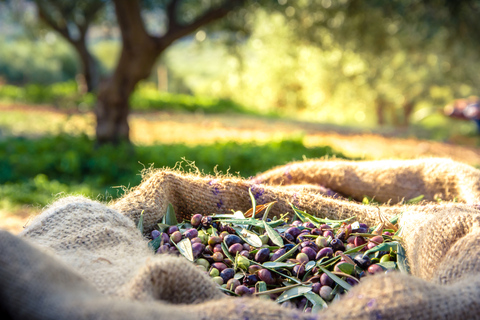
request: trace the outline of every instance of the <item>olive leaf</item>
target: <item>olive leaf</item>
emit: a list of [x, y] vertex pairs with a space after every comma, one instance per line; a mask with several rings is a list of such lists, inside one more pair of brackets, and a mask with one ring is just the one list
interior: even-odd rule
[[283, 247], [284, 245], [283, 240], [279, 234], [271, 227], [264, 221], [263, 220], [264, 227], [267, 233], [267, 234], [274, 244], [279, 245], [277, 246]]
[[303, 295], [312, 303], [312, 313], [317, 313], [321, 310], [328, 307], [327, 303], [317, 294], [314, 294], [316, 293], [309, 291], [311, 292], [307, 292]]
[[286, 301], [303, 295], [308, 292], [311, 292], [312, 288], [311, 286], [297, 286], [283, 292], [276, 300], [277, 303], [281, 303]]
[[177, 243], [172, 242], [177, 248], [180, 253], [188, 260], [192, 262], [194, 262], [194, 258], [193, 253], [192, 246], [191, 242], [189, 238], [185, 238]]
[[144, 227], [143, 223], [144, 219], [144, 210], [142, 210], [137, 226], [137, 228], [140, 232], [142, 235], [144, 232]]
[[422, 199], [423, 201], [424, 195], [420, 195], [418, 196], [413, 198], [406, 201], [405, 203], [408, 204], [418, 204]]
[[221, 242], [221, 246], [223, 251], [229, 260], [230, 259], [232, 262], [235, 261], [234, 259], [229, 252], [228, 249], [227, 245], [223, 242]]
[[148, 243], [148, 247], [152, 249], [155, 253], [157, 251], [161, 244], [162, 238], [161, 234], [160, 236], [154, 239], [149, 242]]
[[335, 282], [346, 290], [348, 291], [349, 290], [353, 287], [345, 281], [323, 267], [321, 266], [317, 266], [325, 273]]
[[162, 221], [163, 224], [166, 224], [170, 226], [175, 225], [179, 224], [178, 223], [174, 210], [173, 205], [170, 203], [169, 202], [166, 213], [163, 218]]
[[371, 249], [367, 250], [364, 254], [364, 256], [374, 252], [383, 251], [388, 251], [392, 248], [393, 250], [397, 250], [398, 242], [394, 241], [392, 242], [388, 242], [382, 243], [376, 246]]
[[400, 272], [407, 273], [407, 274], [410, 273], [408, 264], [407, 262], [405, 249], [403, 247], [400, 243], [398, 243], [397, 250], [397, 265]]
[[232, 227], [239, 236], [241, 238], [247, 243], [252, 246], [257, 248], [262, 246], [263, 245], [262, 241], [258, 235], [253, 232], [248, 230], [244, 228], [236, 227]]
[[270, 261], [263, 263], [263, 265], [261, 266], [268, 268], [292, 268], [297, 264], [295, 263], [281, 262]]
[[300, 245], [301, 244], [297, 244], [291, 249], [274, 261], [275, 262], [281, 262], [285, 260], [290, 257], [293, 253], [295, 253], [298, 248]]
[[376, 264], [380, 266], [384, 269], [387, 270], [392, 270], [396, 269], [397, 265], [396, 262], [392, 261], [387, 261], [385, 262], [381, 262]]

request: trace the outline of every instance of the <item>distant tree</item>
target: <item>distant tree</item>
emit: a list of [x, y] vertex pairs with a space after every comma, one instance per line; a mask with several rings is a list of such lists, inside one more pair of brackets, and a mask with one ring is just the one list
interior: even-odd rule
[[100, 80], [98, 64], [96, 60], [90, 52], [87, 45], [87, 33], [90, 26], [95, 20], [104, 6], [106, 1], [98, 0], [34, 0], [37, 5], [39, 18], [48, 26], [54, 30], [73, 46], [81, 62], [81, 73], [84, 78], [88, 93], [97, 90]]
[[[129, 141], [129, 126], [128, 122], [129, 108], [129, 98], [138, 82], [148, 77], [158, 57], [175, 41], [194, 32], [199, 28], [226, 17], [229, 13], [246, 3], [246, 0], [198, 1], [181, 0], [159, 1], [164, 13], [157, 18], [164, 19], [164, 26], [165, 32], [161, 35], [152, 35], [147, 30], [142, 15], [142, 2], [137, 0], [114, 0], [117, 20], [121, 32], [122, 44], [120, 57], [113, 73], [106, 81], [101, 84], [98, 96], [98, 101], [95, 112], [97, 121], [96, 132], [97, 142], [101, 144], [106, 143], [117, 143], [121, 141]], [[143, 5], [150, 4], [144, 1]]]

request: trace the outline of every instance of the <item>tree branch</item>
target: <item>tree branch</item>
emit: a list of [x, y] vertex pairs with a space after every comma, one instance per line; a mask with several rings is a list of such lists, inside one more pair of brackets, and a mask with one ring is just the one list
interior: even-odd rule
[[[189, 34], [201, 27], [215, 21], [219, 20], [224, 17], [236, 7], [241, 5], [247, 1], [245, 0], [226, 0], [223, 5], [213, 8], [209, 9], [196, 19], [190, 23], [186, 25], [180, 25], [176, 24], [171, 26], [169, 22], [169, 28], [166, 34], [160, 37], [155, 37], [155, 40], [160, 47], [165, 47], [172, 43], [172, 42]], [[172, 2], [177, 2], [176, 0]], [[172, 6], [172, 3], [169, 4]]]
[[46, 11], [39, 1], [36, 1], [38, 12], [40, 19], [50, 26], [50, 27], [56, 31], [61, 35], [67, 40], [72, 43], [73, 43], [73, 39], [72, 39], [67, 27], [66, 28], [66, 24], [63, 26], [60, 25], [46, 13]]
[[166, 9], [167, 16], [168, 20], [168, 30], [175, 28], [178, 26], [178, 22], [176, 16], [177, 9], [179, 2], [178, 0], [171, 0]]
[[138, 43], [142, 38], [144, 39], [148, 38], [148, 34], [144, 26], [143, 20], [141, 15], [141, 11], [139, 1], [127, 0], [114, 0], [116, 13], [118, 24], [121, 30], [122, 39], [124, 47], [130, 45], [133, 43]]

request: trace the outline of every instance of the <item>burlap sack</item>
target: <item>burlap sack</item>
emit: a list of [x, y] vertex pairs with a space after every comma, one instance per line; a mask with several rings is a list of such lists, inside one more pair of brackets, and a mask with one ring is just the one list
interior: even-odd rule
[[[97, 319], [198, 319], [353, 319], [480, 319], [480, 246], [480, 213], [476, 207], [479, 171], [449, 160], [431, 159], [413, 161], [382, 161], [370, 162], [324, 161], [296, 163], [274, 169], [251, 180], [220, 176], [210, 177], [166, 170], [150, 173], [142, 184], [109, 207], [83, 198], [65, 198], [49, 207], [17, 237], [0, 231], [0, 315], [13, 319]], [[249, 187], [259, 203], [278, 201], [271, 214], [290, 212], [289, 202], [313, 214], [334, 218], [357, 216], [358, 220], [377, 224], [379, 211], [388, 217], [402, 213], [401, 223], [404, 228], [405, 247], [412, 275], [393, 273], [365, 278], [340, 300], [318, 314], [314, 315], [280, 307], [273, 302], [249, 298], [229, 298], [220, 293], [208, 277], [182, 258], [154, 255], [147, 247], [146, 241], [134, 227], [140, 212], [144, 211], [145, 232], [150, 232], [165, 213], [167, 204], [172, 202], [179, 218], [188, 218], [194, 213], [227, 212], [231, 209], [246, 210], [250, 207]], [[445, 200], [457, 199], [459, 203], [443, 202], [411, 206], [397, 205], [368, 206], [327, 196], [315, 184], [321, 184], [335, 191], [357, 199], [367, 195], [385, 202], [409, 198], [423, 194], [430, 201], [438, 194]], [[301, 186], [305, 182], [313, 185]], [[377, 189], [377, 183], [384, 187]]]

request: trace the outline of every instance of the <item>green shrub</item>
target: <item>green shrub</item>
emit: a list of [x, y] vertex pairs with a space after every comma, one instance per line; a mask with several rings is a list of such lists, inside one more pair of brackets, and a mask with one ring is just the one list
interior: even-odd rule
[[[133, 147], [128, 145], [95, 147], [94, 141], [85, 136], [77, 137], [66, 135], [36, 138], [30, 139], [10, 137], [0, 141], [0, 196], [9, 197], [19, 204], [26, 199], [44, 204], [46, 194], [54, 195], [59, 192], [80, 192], [90, 195], [109, 194], [114, 198], [121, 194], [121, 189], [114, 189], [113, 186], [122, 186], [133, 187], [141, 182], [141, 170], [152, 165], [156, 168], [174, 167], [185, 158], [183, 167], [187, 170], [189, 161], [193, 161], [197, 168], [207, 174], [213, 174], [216, 170], [224, 172], [237, 173], [241, 176], [248, 177], [276, 166], [295, 160], [300, 160], [304, 157], [313, 158], [335, 155], [340, 158], [344, 156], [335, 152], [329, 147], [306, 148], [301, 138], [286, 140], [278, 140], [263, 144], [226, 142], [191, 147], [183, 144], [139, 146]], [[18, 194], [14, 193], [17, 188]]]

